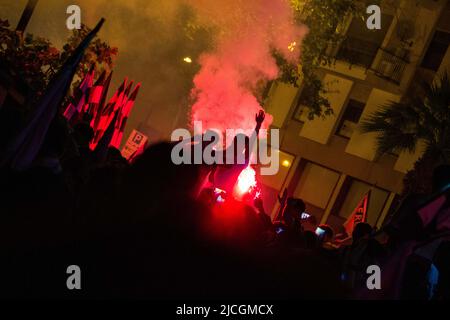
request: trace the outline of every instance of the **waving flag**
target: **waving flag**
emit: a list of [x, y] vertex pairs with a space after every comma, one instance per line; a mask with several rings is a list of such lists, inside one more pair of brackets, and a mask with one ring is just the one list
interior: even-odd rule
[[88, 108], [84, 111], [86, 112], [92, 117], [97, 111], [102, 95], [104, 83], [105, 81], [106, 71], [103, 71], [100, 76], [91, 88], [90, 87], [88, 98]]
[[64, 112], [64, 116], [68, 121], [72, 121], [78, 114], [83, 108], [87, 101], [87, 97], [89, 90], [92, 86], [94, 75], [95, 64], [92, 64], [90, 69], [83, 79], [79, 86], [75, 90], [73, 95], [70, 99], [69, 104]]
[[366, 222], [367, 218], [367, 213], [370, 197], [371, 191], [369, 190], [364, 196], [347, 220], [344, 224], [344, 226], [348, 235], [351, 235], [355, 226], [359, 223], [362, 222]]
[[110, 99], [107, 105], [103, 108], [100, 116], [99, 117], [98, 124], [95, 131], [93, 140], [90, 144], [90, 150], [94, 150], [97, 144], [101, 138], [104, 132], [108, 127], [114, 115], [114, 111], [119, 107], [117, 103], [122, 101], [125, 88], [127, 81], [126, 77], [118, 89]]
[[135, 88], [131, 95], [130, 96], [122, 107], [120, 117], [118, 120], [117, 128], [116, 128], [115, 132], [111, 145], [115, 147], [115, 148], [119, 148], [121, 143], [125, 127], [130, 113], [135, 101], [141, 85], [140, 82]]
[[104, 83], [103, 85], [103, 89], [98, 107], [96, 112], [92, 119], [90, 124], [94, 131], [94, 133], [97, 129], [104, 108], [107, 95], [112, 77], [113, 72], [111, 71]]
[[94, 150], [94, 156], [96, 157], [97, 161], [101, 163], [105, 161], [107, 156], [109, 146], [114, 133], [114, 130], [115, 124], [117, 120], [119, 112], [119, 110], [115, 110], [113, 117], [106, 130], [99, 141]]
[[20, 170], [28, 168], [36, 157], [42, 145], [49, 127], [56, 114], [58, 109], [72, 82], [73, 77], [87, 47], [100, 29], [104, 22], [103, 17], [96, 26], [81, 42], [70, 57], [66, 61], [59, 71], [51, 80], [46, 90], [32, 112], [26, 125], [9, 144], [3, 153], [0, 157], [0, 166], [4, 166], [9, 165], [13, 168]]
[[[114, 107], [114, 111], [118, 111], [117, 116], [117, 118], [114, 124], [114, 131], [110, 141], [111, 143], [119, 130], [119, 126], [120, 120], [122, 117], [122, 110], [128, 99], [128, 94], [129, 96], [131, 88], [133, 85], [133, 81], [131, 81], [128, 85], [126, 89], [120, 94]], [[111, 120], [109, 120], [113, 117], [110, 115], [107, 122], [108, 126]]]

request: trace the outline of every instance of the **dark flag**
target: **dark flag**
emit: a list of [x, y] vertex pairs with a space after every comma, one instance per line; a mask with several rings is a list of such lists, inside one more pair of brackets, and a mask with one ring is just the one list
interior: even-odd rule
[[98, 162], [102, 163], [106, 160], [108, 149], [114, 133], [115, 124], [117, 120], [119, 112], [119, 110], [116, 110], [113, 117], [106, 130], [99, 141], [94, 150], [94, 155]]
[[10, 165], [13, 168], [21, 170], [29, 167], [38, 153], [44, 140], [49, 127], [56, 114], [58, 109], [72, 82], [73, 77], [86, 49], [104, 23], [103, 17], [96, 26], [82, 41], [53, 78], [31, 114], [28, 122], [25, 126], [11, 142], [7, 147], [4, 153], [1, 157], [0, 166]]
[[443, 230], [450, 229], [450, 210], [448, 206], [448, 200], [450, 197], [450, 187], [446, 186], [445, 188], [432, 195], [418, 208], [417, 212], [424, 228], [428, 228], [432, 224], [436, 230]]

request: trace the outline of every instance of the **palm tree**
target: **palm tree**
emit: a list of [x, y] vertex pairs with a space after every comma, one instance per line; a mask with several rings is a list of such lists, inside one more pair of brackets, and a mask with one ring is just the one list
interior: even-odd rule
[[405, 151], [413, 153], [421, 141], [425, 146], [425, 150], [422, 156], [415, 164], [413, 169], [406, 174], [404, 181], [404, 194], [413, 193], [430, 193], [432, 172], [437, 165], [447, 163], [450, 153], [450, 82], [446, 72], [436, 81], [432, 84], [424, 84], [422, 93], [401, 102], [390, 102], [366, 118], [361, 125], [361, 131], [365, 133], [377, 133], [377, 156], [387, 153], [397, 153]]

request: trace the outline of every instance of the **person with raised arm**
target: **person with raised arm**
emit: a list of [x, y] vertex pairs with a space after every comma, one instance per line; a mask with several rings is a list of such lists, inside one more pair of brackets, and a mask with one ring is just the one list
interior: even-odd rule
[[241, 171], [248, 167], [250, 163], [251, 155], [254, 146], [257, 141], [260, 129], [265, 118], [265, 114], [263, 110], [260, 110], [255, 116], [256, 126], [250, 138], [244, 134], [237, 134], [228, 148], [223, 151], [223, 164], [214, 166], [209, 176], [209, 181], [216, 187], [226, 191], [228, 194], [232, 194], [233, 189]]

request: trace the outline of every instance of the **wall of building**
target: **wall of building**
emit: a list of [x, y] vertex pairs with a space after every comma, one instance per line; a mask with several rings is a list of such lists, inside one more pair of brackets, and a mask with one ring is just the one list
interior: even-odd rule
[[333, 74], [326, 74], [322, 81], [328, 85], [328, 93], [324, 94], [324, 95], [328, 100], [334, 113], [324, 118], [318, 117], [312, 120], [306, 121], [300, 132], [300, 136], [322, 144], [327, 144], [334, 131], [337, 122], [344, 107], [351, 89], [353, 85], [353, 81]]
[[[423, 144], [412, 154], [405, 152], [398, 155], [386, 155], [376, 157], [376, 134], [364, 134], [356, 127], [349, 139], [336, 135], [336, 129], [350, 98], [365, 104], [360, 121], [388, 102], [400, 102], [410, 86], [437, 27], [444, 28], [450, 19], [441, 19], [443, 12], [450, 11], [445, 0], [413, 2], [409, 0], [401, 0], [398, 8], [392, 10], [393, 19], [382, 44], [383, 48], [401, 48], [402, 53], [410, 42], [408, 62], [402, 71], [401, 78], [397, 82], [382, 77], [374, 71], [379, 63], [387, 56], [380, 50], [375, 57], [371, 68], [366, 69], [338, 60], [335, 65], [324, 68], [320, 73], [324, 82], [332, 85], [327, 96], [333, 110], [333, 116], [309, 120], [305, 117], [292, 119], [301, 90], [285, 84], [279, 84], [272, 86], [266, 106], [267, 111], [274, 115], [274, 126], [281, 129], [282, 134], [281, 151], [295, 157], [290, 167], [285, 169], [281, 175], [273, 177], [268, 182], [272, 195], [288, 187], [289, 193], [304, 199], [307, 203], [308, 209], [322, 222], [326, 222], [336, 227], [341, 225], [362, 196], [370, 189], [373, 196], [369, 220], [371, 224], [380, 226], [391, 207], [402, 190], [404, 173], [410, 170], [423, 151]], [[450, 69], [450, 47], [438, 73]], [[399, 29], [404, 22], [412, 24], [407, 37], [402, 38]], [[278, 207], [275, 202], [271, 213], [277, 212]]]

